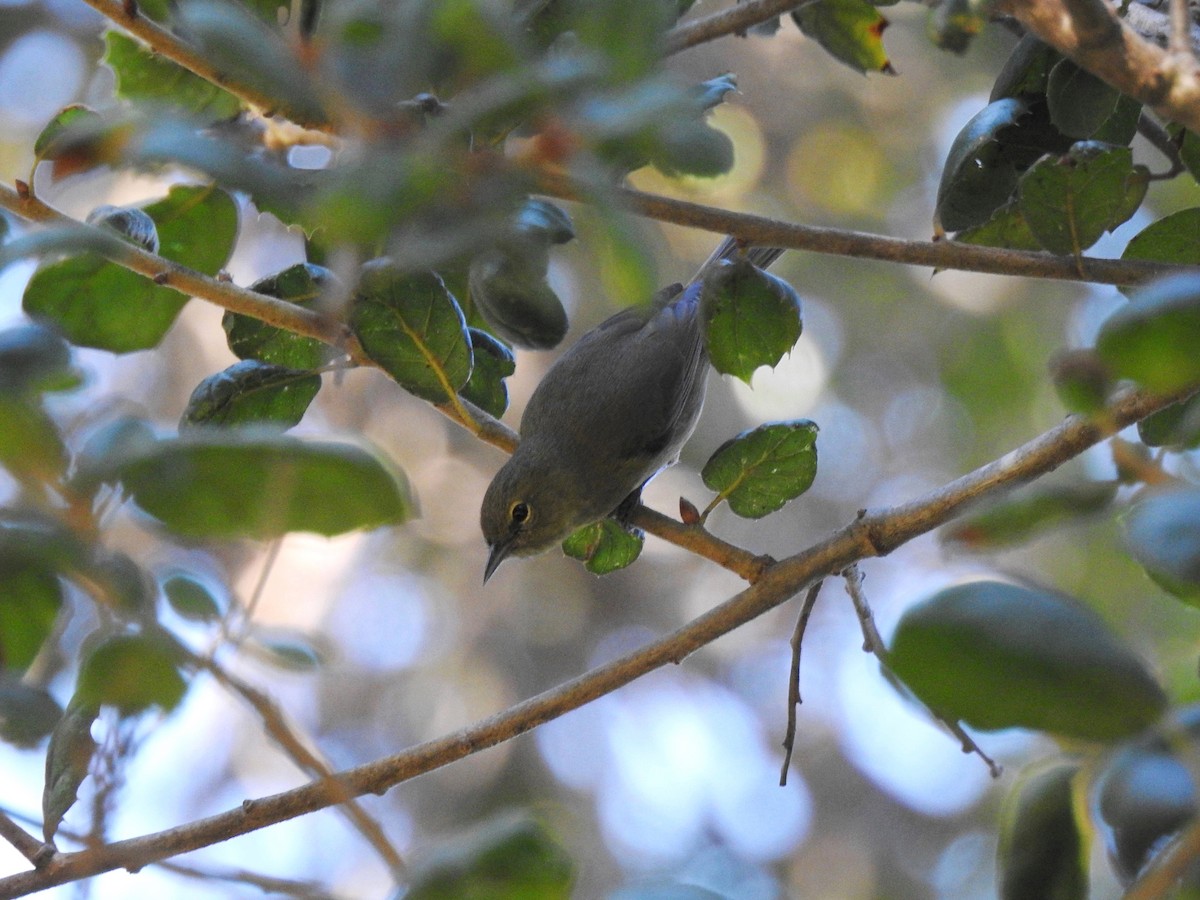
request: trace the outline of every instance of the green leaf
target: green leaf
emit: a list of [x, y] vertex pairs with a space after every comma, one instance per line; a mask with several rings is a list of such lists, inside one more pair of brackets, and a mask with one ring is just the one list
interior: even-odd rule
[[117, 31], [111, 30], [105, 33], [105, 51], [103, 62], [112, 69], [116, 80], [115, 90], [118, 97], [136, 103], [169, 105], [178, 112], [212, 120], [231, 118], [240, 112], [242, 104], [237, 97], [166, 58], [151, 51], [139, 42]]
[[1055, 390], [1063, 404], [1069, 411], [1086, 415], [1097, 415], [1103, 410], [1113, 389], [1113, 378], [1107, 367], [1094, 351], [1085, 348], [1057, 353], [1050, 361], [1049, 368]]
[[145, 420], [131, 416], [120, 416], [95, 428], [87, 437], [75, 457], [75, 471], [71, 479], [71, 486], [81, 494], [91, 495], [101, 482], [114, 480], [121, 465], [151, 447], [157, 439], [154, 431]]
[[719, 494], [710, 507], [725, 499], [734, 513], [745, 518], [760, 518], [779, 509], [788, 501], [804, 493], [812, 484], [817, 470], [816, 424], [806, 419], [791, 422], [769, 423], [745, 432], [726, 442], [711, 455], [701, 473], [705, 485]]
[[954, 236], [956, 241], [971, 244], [1025, 250], [1041, 250], [1041, 244], [1033, 234], [1021, 211], [1018, 203], [1014, 200], [996, 209], [986, 222], [960, 231]]
[[9, 470], [12, 475], [22, 480], [31, 480], [51, 483], [60, 479], [67, 463], [67, 453], [57, 426], [47, 413], [37, 398], [24, 398], [0, 394], [0, 464]]
[[1028, 900], [1036, 897], [1057, 900], [1086, 900], [1088, 888], [1087, 850], [1088, 843], [1076, 817], [1071, 787], [1080, 769], [1077, 763], [1056, 762], [1022, 774], [1005, 801], [1001, 819], [1000, 845], [997, 856], [1000, 873], [999, 897], [1003, 900]]
[[988, 103], [1009, 97], [1040, 96], [1046, 93], [1050, 71], [1062, 57], [1058, 52], [1031, 34], [1026, 34], [1016, 45], [996, 79]]
[[660, 132], [658, 145], [651, 151], [649, 161], [664, 174], [671, 178], [688, 175], [701, 178], [714, 178], [730, 171], [735, 163], [735, 149], [732, 139], [724, 132], [701, 121], [680, 121]]
[[83, 574], [98, 590], [103, 597], [114, 607], [136, 615], [152, 612], [155, 595], [155, 587], [151, 576], [126, 554], [101, 550], [86, 566]]
[[509, 400], [507, 386], [504, 380], [515, 372], [515, 359], [511, 351], [504, 345], [485, 332], [471, 327], [468, 331], [472, 351], [473, 365], [470, 379], [461, 392], [461, 396], [475, 404], [494, 417], [500, 418], [507, 408]]
[[1121, 95], [1113, 112], [1092, 135], [1092, 139], [1110, 144], [1124, 146], [1130, 144], [1137, 133], [1138, 125], [1142, 110], [1142, 103], [1126, 95]]
[[392, 266], [389, 260], [381, 259], [364, 266], [351, 313], [350, 323], [365, 352], [403, 387], [419, 397], [436, 403], [450, 400], [466, 384], [471, 373], [471, 355], [465, 319], [455, 299], [446, 289], [440, 277], [431, 272], [403, 272]]
[[1095, 142], [1077, 142], [1064, 157], [1045, 156], [1021, 177], [1018, 192], [1019, 205], [1030, 229], [1045, 248], [1053, 253], [1079, 255], [1094, 243], [1107, 230], [1113, 229], [1133, 215], [1145, 194], [1148, 184], [1148, 171], [1144, 166], [1132, 164], [1132, 153], [1128, 147], [1116, 147]]
[[469, 286], [471, 300], [490, 327], [501, 337], [517, 346], [532, 349], [550, 349], [558, 345], [566, 334], [569, 321], [561, 302], [545, 279], [549, 259], [543, 247], [531, 246], [525, 258], [503, 249], [489, 250], [473, 258], [470, 265]]
[[75, 802], [79, 786], [88, 773], [89, 766], [97, 745], [91, 734], [91, 726], [99, 710], [73, 701], [51, 734], [46, 756], [45, 777], [42, 800], [44, 838], [48, 843], [52, 840], [63, 817]]
[[1108, 741], [1138, 732], [1154, 722], [1167, 707], [1166, 697], [1139, 657], [1117, 639], [1091, 610], [1051, 592], [991, 581], [978, 581], [950, 587], [904, 612], [894, 636], [889, 660], [892, 669], [924, 703], [938, 714], [985, 730], [1023, 727], [1086, 740]]
[[159, 442], [123, 464], [115, 473], [137, 504], [171, 531], [181, 536], [217, 538], [243, 536], [267, 539], [295, 530], [329, 535], [399, 523], [414, 511], [404, 476], [370, 452], [351, 443], [305, 442], [279, 435], [204, 429]]
[[[1122, 259], [1135, 259], [1182, 265], [1200, 265], [1200, 206], [1174, 212], [1150, 224], [1130, 240], [1122, 255]], [[1132, 294], [1136, 289], [1123, 286], [1122, 291], [1128, 295]]]
[[1025, 100], [1014, 98], [1004, 98], [992, 102], [969, 121], [955, 138], [944, 165], [936, 200], [935, 221], [940, 227], [952, 232], [983, 224], [1002, 206], [1007, 203], [1017, 185], [1018, 173], [1012, 161], [1004, 151], [999, 137], [1007, 129], [1012, 129], [1027, 115], [1029, 108]]
[[1195, 352], [1200, 343], [1200, 276], [1183, 274], [1163, 278], [1140, 288], [1129, 303], [1112, 314], [1102, 325], [1096, 341], [1097, 353], [1117, 377], [1131, 379], [1152, 392], [1169, 393], [1200, 381], [1200, 353]]
[[701, 289], [700, 302], [705, 324], [705, 339], [710, 361], [719, 373], [734, 375], [748, 384], [755, 370], [764, 365], [774, 367], [793, 347], [803, 331], [799, 296], [788, 283], [755, 267], [745, 259], [720, 261], [706, 276]]
[[[294, 369], [315, 369], [326, 363], [337, 353], [335, 349], [315, 339], [298, 335], [248, 316], [226, 312], [221, 320], [230, 350], [241, 359], [254, 359]], [[320, 299], [323, 291], [337, 278], [329, 269], [309, 263], [301, 263], [259, 280], [250, 286], [250, 290], [290, 302], [311, 310]]]
[[607, 518], [576, 530], [563, 541], [562, 549], [567, 556], [584, 561], [588, 571], [599, 576], [624, 568], [633, 563], [640, 554], [645, 540], [642, 534], [638, 529], [628, 529], [612, 518]]
[[[23, 307], [31, 317], [47, 320], [73, 344], [123, 352], [149, 348], [157, 345], [189, 298], [89, 253], [38, 268], [25, 289]], [[175, 186], [165, 198], [144, 208], [157, 226], [163, 257], [210, 275], [215, 275], [229, 258], [237, 233], [237, 206], [229, 195], [213, 186]]]
[[24, 394], [41, 391], [61, 384], [74, 375], [69, 347], [59, 335], [44, 326], [31, 324], [11, 328], [0, 332], [0, 394]]
[[984, 0], [949, 0], [930, 10], [927, 20], [927, 30], [933, 43], [940, 48], [959, 54], [965, 53], [975, 36], [982, 31], [987, 22], [988, 3]]
[[567, 900], [571, 895], [574, 865], [566, 852], [541, 825], [518, 814], [495, 818], [452, 841], [444, 842], [430, 855], [415, 865], [406, 900]]
[[47, 691], [23, 683], [12, 675], [0, 674], [0, 739], [19, 747], [32, 748], [53, 731], [62, 717], [63, 711], [61, 707]]
[[1200, 393], [1186, 400], [1172, 404], [1142, 420], [1138, 424], [1138, 434], [1142, 442], [1151, 448], [1161, 446], [1176, 450], [1188, 450], [1200, 447]]
[[1173, 123], [1167, 127], [1169, 134], [1179, 143], [1181, 160], [1187, 170], [1197, 182], [1200, 182], [1200, 136]]
[[1119, 91], [1068, 59], [1062, 59], [1051, 69], [1047, 89], [1047, 98], [1051, 121], [1063, 134], [1077, 138], [1091, 138], [1115, 111], [1121, 95]]
[[123, 634], [110, 637], [94, 646], [81, 662], [74, 702], [88, 708], [107, 706], [115, 707], [122, 716], [133, 716], [155, 706], [167, 712], [176, 707], [186, 693], [187, 683], [179, 671], [180, 658], [177, 649], [163, 640], [142, 634]]
[[864, 73], [874, 71], [895, 74], [882, 43], [882, 34], [889, 23], [878, 11], [875, 5], [865, 0], [820, 0], [807, 4], [792, 13], [793, 19], [804, 34], [814, 39], [835, 58], [859, 72]]
[[52, 569], [32, 565], [14, 566], [5, 565], [0, 570], [0, 666], [15, 672], [22, 672], [28, 668], [53, 632], [64, 598], [62, 584]]
[[1125, 520], [1125, 541], [1132, 555], [1162, 587], [1195, 606], [1200, 606], [1200, 489], [1188, 487], [1169, 491], [1152, 496], [1136, 505]]
[[164, 579], [162, 583], [162, 589], [172, 609], [181, 616], [192, 621], [209, 622], [220, 619], [224, 612], [222, 605], [204, 583], [187, 573], [177, 572]]
[[76, 136], [82, 130], [90, 130], [98, 126], [103, 121], [97, 112], [83, 105], [72, 104], [59, 111], [43, 128], [34, 142], [34, 156], [36, 161], [55, 158], [62, 153], [67, 145], [74, 143]]
[[241, 643], [242, 648], [259, 659], [279, 669], [297, 672], [307, 672], [317, 669], [324, 661], [323, 655], [308, 637], [295, 633], [271, 632], [258, 630]]
[[198, 426], [231, 426], [261, 424], [287, 429], [299, 423], [321, 386], [322, 380], [319, 374], [287, 368], [252, 360], [244, 360], [203, 380], [191, 394], [180, 424], [181, 429]]
[[1116, 482], [1090, 482], [1076, 485], [1037, 488], [1023, 496], [1007, 498], [963, 518], [942, 531], [940, 537], [943, 542], [974, 551], [987, 550], [1023, 543], [1045, 531], [1108, 510], [1117, 492]]

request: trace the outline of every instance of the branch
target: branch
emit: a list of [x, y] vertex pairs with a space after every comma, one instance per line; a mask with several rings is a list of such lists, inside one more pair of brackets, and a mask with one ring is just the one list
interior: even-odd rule
[[669, 56], [686, 49], [732, 34], [744, 36], [747, 29], [794, 10], [814, 0], [749, 0], [731, 7], [674, 28], [665, 36], [663, 55]]
[[232, 78], [219, 70], [201, 53], [182, 40], [174, 33], [159, 25], [139, 11], [135, 2], [122, 2], [118, 0], [83, 0], [90, 6], [114, 23], [147, 44], [152, 51], [174, 62], [185, 69], [232, 94], [245, 103], [269, 115], [281, 112], [297, 124], [312, 128], [328, 127], [329, 122], [323, 117], [315, 118], [302, 113], [278, 109], [280, 100], [250, 85]]
[[1013, 16], [1028, 31], [1113, 87], [1153, 108], [1162, 118], [1177, 122], [1195, 133], [1200, 133], [1200, 65], [1191, 53], [1176, 53], [1143, 38], [1103, 0], [998, 0], [994, 12]]
[[338, 776], [339, 790], [322, 781], [244, 803], [240, 807], [171, 829], [53, 858], [43, 868], [0, 879], [0, 896], [15, 897], [120, 868], [132, 869], [325, 808], [349, 794], [382, 793], [401, 783], [498, 744], [593, 701], [668, 663], [679, 663], [690, 654], [775, 607], [818, 580], [842, 571], [862, 559], [883, 555], [958, 516], [969, 504], [1014, 488], [1047, 473], [1096, 444], [1155, 411], [1187, 397], [1195, 388], [1168, 396], [1153, 396], [1135, 390], [1122, 393], [1099, 421], [1075, 416], [995, 461], [907, 504], [889, 510], [861, 511], [856, 520], [823, 541], [770, 567], [758, 582], [668, 636], [470, 726], [389, 757], [345, 771]]
[[[748, 245], [781, 247], [848, 257], [870, 259], [922, 266], [1014, 276], [1120, 285], [1135, 285], [1172, 272], [1187, 271], [1200, 275], [1200, 266], [1176, 266], [1139, 260], [1061, 257], [1043, 253], [977, 246], [953, 241], [917, 241], [848, 230], [791, 223], [619, 187], [614, 195], [636, 213], [657, 220], [731, 236]], [[570, 177], [543, 173], [539, 180], [539, 190], [548, 196], [578, 201], [584, 192]]]
[[53, 844], [41, 842], [26, 831], [5, 813], [0, 812], [0, 836], [10, 844], [37, 868], [56, 853]]

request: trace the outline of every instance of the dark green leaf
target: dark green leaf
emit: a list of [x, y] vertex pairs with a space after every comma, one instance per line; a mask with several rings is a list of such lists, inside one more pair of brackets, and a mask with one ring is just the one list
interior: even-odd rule
[[212, 120], [231, 118], [241, 111], [241, 101], [235, 96], [151, 50], [132, 38], [114, 30], [105, 33], [105, 53], [103, 62], [111, 68], [116, 78], [116, 96], [136, 103], [167, 104], [180, 112]]
[[989, 550], [1026, 542], [1044, 531], [1091, 516], [1108, 509], [1116, 494], [1116, 482], [1090, 482], [1076, 485], [1037, 488], [1021, 496], [1007, 498], [965, 517], [942, 531], [941, 540], [971, 550]]
[[408, 391], [431, 402], [444, 402], [454, 397], [471, 375], [471, 356], [465, 318], [457, 303], [436, 274], [431, 272], [401, 272], [391, 265], [389, 260], [381, 259], [364, 265], [351, 314], [351, 325], [366, 353]]
[[202, 425], [231, 426], [261, 424], [288, 429], [299, 423], [321, 386], [321, 375], [312, 372], [296, 370], [253, 360], [244, 360], [203, 380], [191, 394], [180, 424], [181, 429]]
[[889, 23], [868, 0], [820, 0], [807, 4], [792, 13], [793, 19], [804, 34], [814, 39], [835, 58], [862, 73], [877, 71], [890, 74], [894, 72], [882, 43], [882, 33]]
[[996, 79], [988, 103], [1010, 97], [1037, 96], [1046, 94], [1049, 72], [1062, 57], [1058, 52], [1031, 34], [1026, 34], [1016, 45]]
[[91, 210], [86, 219], [87, 223], [106, 228], [127, 239], [151, 253], [158, 254], [160, 247], [160, 243], [155, 222], [145, 211], [137, 208], [103, 205]]
[[1173, 404], [1138, 422], [1138, 434], [1143, 443], [1150, 447], [1164, 446], [1177, 450], [1195, 449], [1200, 446], [1200, 393], [1186, 400]]
[[769, 423], [743, 433], [720, 446], [705, 464], [701, 474], [705, 485], [719, 494], [714, 503], [724, 498], [736, 515], [749, 518], [759, 518], [779, 509], [789, 500], [801, 495], [811, 486], [817, 470], [816, 424], [806, 419], [791, 422]]
[[87, 436], [75, 458], [75, 471], [71, 480], [72, 486], [84, 495], [91, 494], [101, 482], [116, 479], [115, 474], [126, 461], [148, 449], [157, 439], [153, 430], [145, 420], [130, 416], [122, 416], [98, 426]]
[[16, 672], [23, 672], [30, 665], [52, 633], [63, 601], [63, 587], [52, 569], [29, 565], [16, 567], [5, 565], [0, 571], [0, 667]]
[[1075, 814], [1072, 785], [1079, 770], [1079, 764], [1058, 762], [1023, 774], [1006, 800], [1002, 817], [998, 864], [1000, 871], [1000, 900], [1030, 900], [1035, 897], [1050, 900], [1085, 900], [1088, 894], [1087, 841]]
[[588, 571], [596, 575], [603, 575], [626, 567], [637, 559], [645, 542], [641, 531], [626, 528], [613, 519], [608, 518], [578, 529], [563, 541], [562, 549], [567, 556], [584, 561]]
[[1107, 230], [1111, 230], [1133, 215], [1145, 194], [1148, 184], [1148, 172], [1144, 166], [1132, 164], [1131, 149], [1092, 142], [1077, 142], [1064, 157], [1045, 156], [1021, 177], [1018, 193], [1019, 204], [1029, 228], [1045, 248], [1053, 253], [1079, 255], [1094, 243]]
[[64, 150], [64, 143], [71, 143], [81, 127], [85, 129], [98, 125], [101, 121], [100, 114], [85, 106], [74, 104], [66, 107], [54, 116], [41, 131], [34, 143], [34, 155], [36, 160], [53, 159]]
[[1120, 308], [1104, 322], [1097, 337], [1096, 350], [1117, 377], [1132, 379], [1148, 390], [1166, 393], [1200, 382], [1200, 291], [1200, 276], [1181, 274], [1158, 280], [1139, 289], [1129, 304]]
[[1197, 182], [1200, 182], [1200, 138], [1193, 132], [1184, 129], [1175, 123], [1168, 127], [1169, 134], [1179, 143], [1180, 151], [1180, 157], [1187, 170]]
[[1023, 250], [1041, 250], [1041, 244], [1033, 234], [1020, 209], [1018, 203], [1014, 200], [996, 209], [986, 222], [960, 231], [954, 236], [956, 241], [972, 244]]
[[90, 549], [61, 520], [40, 514], [9, 508], [0, 511], [0, 574], [32, 568], [53, 572], [65, 572], [87, 564], [90, 557]]
[[703, 283], [700, 300], [705, 323], [705, 339], [711, 363], [718, 372], [733, 375], [748, 383], [755, 370], [762, 365], [775, 366], [793, 347], [803, 331], [799, 296], [788, 283], [755, 267], [747, 259], [733, 261], [722, 261], [710, 270]]
[[63, 710], [50, 694], [43, 689], [24, 684], [16, 678], [7, 674], [0, 674], [0, 739], [20, 747], [33, 747], [52, 732], [62, 717]]
[[947, 231], [957, 231], [985, 223], [1011, 196], [1017, 185], [1018, 173], [1012, 162], [1004, 152], [999, 137], [1002, 131], [1015, 127], [1028, 112], [1027, 102], [1016, 98], [1004, 98], [991, 103], [972, 118], [956, 137], [943, 168], [936, 203], [935, 221]]
[[[1150, 224], [1130, 240], [1122, 255], [1122, 259], [1136, 259], [1175, 264], [1200, 265], [1200, 206], [1175, 212]], [[1127, 295], [1132, 294], [1135, 289], [1121, 288]]]
[[1194, 605], [1200, 606], [1200, 489], [1182, 488], [1154, 495], [1136, 505], [1125, 520], [1125, 539], [1132, 555], [1161, 586]]
[[433, 855], [417, 862], [405, 900], [567, 900], [571, 895], [574, 867], [566, 852], [541, 825], [521, 815], [510, 815], [491, 820], [455, 840], [441, 843]]
[[[73, 344], [123, 352], [154, 347], [163, 337], [188, 297], [93, 255], [87, 254], [40, 267], [29, 282], [24, 293], [24, 310], [33, 317], [47, 319]], [[214, 276], [229, 258], [237, 232], [237, 206], [228, 194], [212, 186], [177, 186], [163, 199], [144, 208], [156, 224], [163, 257]]]
[[412, 512], [413, 505], [403, 476], [376, 456], [356, 445], [325, 442], [302, 442], [293, 438], [250, 432], [198, 430], [174, 440], [164, 440], [123, 464], [116, 474], [139, 506], [176, 534], [188, 537], [276, 537], [291, 531], [309, 531], [327, 535], [399, 523]]
[[91, 734], [91, 726], [99, 710], [73, 701], [52, 732], [46, 756], [45, 777], [42, 801], [44, 838], [48, 843], [52, 840], [63, 817], [75, 802], [79, 786], [88, 773], [89, 766], [97, 745]]
[[1079, 739], [1107, 741], [1138, 732], [1154, 722], [1166, 708], [1166, 697], [1139, 657], [1117, 639], [1092, 611], [1060, 595], [1006, 583], [979, 581], [950, 587], [908, 610], [902, 617], [893, 638], [889, 662], [892, 669], [935, 713], [986, 730], [1025, 726]]
[[67, 462], [67, 453], [56, 425], [36, 398], [26, 398], [0, 394], [0, 464], [9, 470], [11, 474], [23, 480], [57, 481], [61, 477]]
[[1120, 97], [1120, 92], [1068, 59], [1062, 59], [1051, 69], [1047, 89], [1047, 98], [1051, 121], [1063, 134], [1077, 138], [1091, 138], [1115, 111]]
[[166, 642], [143, 634], [125, 634], [111, 637], [94, 646], [81, 662], [74, 702], [88, 709], [111, 705], [123, 716], [135, 715], [155, 706], [168, 712], [175, 708], [186, 693], [187, 683], [179, 671], [180, 658], [176, 649]]
[[1113, 379], [1107, 367], [1093, 350], [1080, 349], [1058, 353], [1050, 362], [1050, 372], [1055, 389], [1060, 399], [1069, 411], [1086, 415], [1095, 415], [1104, 409], [1113, 387]]
[[181, 616], [190, 620], [202, 622], [209, 622], [219, 619], [223, 614], [222, 605], [204, 583], [189, 574], [179, 572], [166, 577], [162, 583], [162, 589], [172, 609]]
[[468, 382], [461, 392], [462, 396], [496, 418], [502, 416], [508, 405], [508, 390], [504, 379], [515, 372], [515, 358], [508, 348], [485, 332], [471, 327], [468, 331], [473, 360], [472, 372]]
[[660, 132], [658, 144], [650, 153], [649, 161], [664, 174], [673, 177], [687, 175], [703, 178], [713, 178], [728, 172], [734, 165], [734, 144], [728, 135], [702, 121], [680, 121]]
[[1091, 137], [1095, 140], [1114, 145], [1129, 145], [1137, 133], [1139, 120], [1142, 112], [1142, 103], [1126, 95], [1121, 95], [1113, 112]]
[[281, 669], [298, 672], [307, 672], [318, 668], [323, 662], [323, 656], [310, 639], [298, 634], [258, 631], [242, 642], [243, 649], [269, 664]]
[[70, 349], [64, 340], [51, 330], [40, 325], [34, 324], [14, 327], [0, 332], [0, 394], [22, 394], [39, 391], [63, 382], [72, 373]]
[[[335, 356], [335, 349], [319, 341], [272, 326], [252, 317], [226, 312], [222, 320], [230, 350], [241, 359], [254, 359], [294, 369], [316, 369]], [[290, 302], [305, 308], [312, 309], [335, 278], [331, 270], [309, 263], [300, 263], [250, 285], [250, 290]]]
[[517, 346], [532, 349], [550, 349], [560, 343], [568, 327], [567, 316], [561, 302], [545, 279], [548, 262], [545, 249], [531, 246], [526, 257], [521, 257], [503, 249], [495, 249], [476, 256], [470, 263], [469, 289], [471, 300], [489, 325], [501, 337]]

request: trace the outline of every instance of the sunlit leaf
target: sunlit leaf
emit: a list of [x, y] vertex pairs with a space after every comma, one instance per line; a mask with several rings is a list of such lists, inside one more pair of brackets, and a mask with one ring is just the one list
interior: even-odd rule
[[199, 426], [228, 426], [262, 424], [287, 429], [299, 423], [321, 386], [321, 375], [312, 372], [297, 370], [252, 360], [244, 360], [203, 380], [193, 392], [183, 413], [181, 428]]
[[793, 347], [803, 331], [799, 296], [788, 283], [754, 266], [747, 260], [722, 261], [712, 268], [703, 283], [700, 296], [701, 311], [705, 321], [705, 339], [710, 361], [719, 372], [733, 375], [748, 383], [755, 370], [764, 365], [774, 367]]
[[735, 514], [749, 518], [760, 518], [779, 509], [788, 501], [804, 493], [811, 485], [816, 475], [817, 463], [816, 439], [818, 427], [807, 419], [792, 422], [770, 423], [745, 432], [726, 442], [713, 453], [701, 472], [705, 485], [718, 493], [718, 500], [724, 499]]
[[117, 96], [136, 103], [170, 104], [177, 111], [211, 119], [223, 119], [238, 115], [242, 105], [239, 99], [211, 82], [191, 72], [119, 31], [110, 30], [105, 33], [105, 54], [103, 60], [115, 74]]
[[588, 571], [596, 575], [604, 575], [628, 566], [639, 557], [645, 539], [639, 530], [626, 528], [613, 519], [607, 518], [598, 522], [582, 527], [566, 538], [562, 545], [563, 551], [567, 556], [584, 561]]
[[1119, 308], [1103, 323], [1096, 341], [1096, 352], [1118, 377], [1132, 379], [1148, 390], [1166, 393], [1200, 382], [1200, 353], [1195, 352], [1200, 343], [1200, 276], [1181, 274], [1160, 279], [1139, 289], [1128, 304]]
[[1051, 592], [991, 581], [976, 581], [947, 588], [904, 612], [894, 635], [889, 661], [892, 669], [924, 703], [937, 713], [984, 730], [1024, 727], [1082, 739], [1108, 741], [1138, 732], [1155, 721], [1166, 708], [1167, 698], [1140, 658], [1114, 636], [1091, 610]]
[[175, 708], [186, 693], [187, 683], [178, 669], [181, 661], [177, 650], [163, 640], [140, 634], [123, 634], [108, 638], [92, 647], [81, 663], [74, 702], [84, 707], [113, 706], [124, 716], [135, 715], [152, 707], [168, 712]]
[[175, 440], [162, 440], [123, 464], [115, 474], [139, 506], [173, 532], [186, 537], [276, 537], [290, 531], [308, 531], [328, 535], [402, 522], [414, 509], [404, 477], [367, 450], [352, 444], [298, 440], [281, 435], [204, 429], [191, 432]]
[[1085, 900], [1088, 890], [1087, 839], [1076, 817], [1072, 786], [1080, 768], [1077, 763], [1056, 762], [1022, 774], [1006, 799], [1001, 824], [1000, 846], [997, 854], [1000, 879], [999, 894], [1001, 900], [1026, 900], [1033, 897], [1054, 898], [1058, 900]]
[[471, 373], [471, 356], [466, 323], [462, 311], [439, 277], [433, 272], [403, 272], [393, 267], [387, 259], [364, 265], [351, 314], [351, 325], [366, 353], [408, 391], [431, 402], [443, 402], [453, 397], [467, 382]]
[[806, 4], [791, 14], [803, 33], [815, 40], [835, 58], [862, 73], [874, 71], [895, 74], [882, 43], [882, 33], [889, 23], [868, 0], [819, 0]]

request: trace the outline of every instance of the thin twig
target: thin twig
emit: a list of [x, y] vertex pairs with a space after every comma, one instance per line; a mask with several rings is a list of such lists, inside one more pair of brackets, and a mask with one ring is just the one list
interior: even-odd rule
[[785, 755], [781, 767], [779, 785], [785, 786], [793, 752], [797, 726], [797, 710], [802, 701], [800, 690], [800, 663], [802, 643], [805, 632], [821, 588], [824, 582], [820, 579], [808, 588], [790, 643], [792, 653], [789, 672], [786, 733], [782, 743], [785, 750]]
[[1181, 155], [1179, 142], [1174, 138], [1152, 117], [1143, 112], [1139, 116], [1137, 128], [1138, 133], [1167, 158], [1171, 166], [1166, 172], [1151, 174], [1151, 180], [1171, 180], [1186, 170], [1186, 166]]
[[1129, 390], [1118, 395], [1101, 421], [1073, 415], [1041, 435], [988, 464], [906, 504], [886, 510], [864, 511], [852, 523], [807, 549], [772, 565], [754, 584], [673, 633], [492, 716], [437, 739], [336, 775], [336, 786], [328, 779], [241, 804], [237, 808], [159, 832], [53, 858], [42, 870], [24, 872], [0, 879], [0, 897], [16, 897], [118, 868], [135, 868], [329, 807], [346, 794], [384, 793], [394, 786], [501, 743], [612, 692], [651, 671], [682, 660], [700, 648], [783, 603], [819, 579], [833, 575], [866, 558], [883, 555], [955, 518], [970, 506], [1049, 473], [1125, 427], [1190, 394], [1194, 389], [1162, 397]]
[[[1145, 261], [1063, 257], [1043, 253], [971, 245], [950, 240], [932, 241], [907, 240], [876, 234], [786, 222], [629, 189], [618, 189], [615, 196], [634, 212], [648, 218], [735, 237], [747, 245], [781, 247], [848, 257], [901, 263], [940, 269], [951, 269], [1013, 276], [1122, 285], [1133, 285], [1180, 270], [1200, 274], [1200, 266], [1183, 267]], [[539, 190], [547, 196], [576, 201], [587, 193], [569, 177], [547, 173], [539, 179]]]
[[668, 56], [681, 51], [731, 34], [744, 35], [747, 29], [794, 10], [814, 0], [749, 0], [704, 17], [675, 27], [665, 37], [663, 55]]

